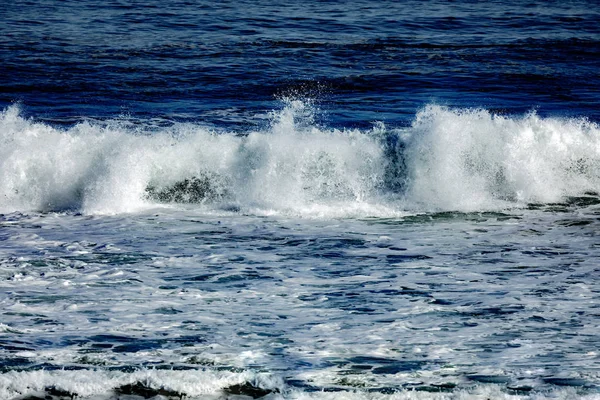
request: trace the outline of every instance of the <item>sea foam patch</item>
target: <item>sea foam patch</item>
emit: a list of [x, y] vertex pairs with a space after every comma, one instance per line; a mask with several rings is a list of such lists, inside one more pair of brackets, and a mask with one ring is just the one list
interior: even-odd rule
[[246, 399], [261, 398], [265, 399], [316, 400], [480, 400], [484, 399], [517, 400], [543, 400], [547, 399], [564, 400], [577, 398], [583, 400], [598, 400], [600, 396], [597, 392], [585, 393], [574, 387], [563, 387], [537, 391], [525, 386], [521, 387], [507, 388], [497, 384], [481, 383], [465, 389], [454, 389], [450, 386], [444, 385], [415, 387], [402, 389], [383, 388], [368, 390], [359, 388], [349, 389], [340, 387], [325, 389], [306, 387], [302, 388], [288, 385], [281, 380], [267, 374], [259, 374], [248, 371], [240, 372], [202, 370], [142, 370], [131, 372], [87, 370], [71, 371], [60, 370], [56, 371], [39, 370], [24, 372], [11, 371], [0, 375], [0, 397], [4, 399], [26, 399], [43, 398], [55, 400], [66, 399], [114, 400], [123, 398], [132, 399], [152, 398], [171, 399]]
[[0, 375], [0, 397], [4, 399], [12, 399], [20, 396], [33, 395], [41, 393], [54, 394], [58, 397], [95, 398], [115, 399], [122, 395], [135, 395], [143, 397], [151, 397], [159, 395], [175, 398], [213, 396], [218, 397], [235, 388], [245, 384], [257, 391], [261, 389], [266, 393], [274, 391], [279, 382], [264, 374], [259, 374], [248, 371], [240, 372], [205, 370], [188, 370], [184, 371], [164, 370], [141, 370], [133, 372], [90, 370], [66, 371], [62, 370], [52, 371], [39, 370], [24, 372], [11, 371]]

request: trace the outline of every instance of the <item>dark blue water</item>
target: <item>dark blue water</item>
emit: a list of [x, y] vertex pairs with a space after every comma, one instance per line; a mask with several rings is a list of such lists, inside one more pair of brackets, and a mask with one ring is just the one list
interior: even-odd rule
[[500, 113], [520, 113], [536, 110], [540, 115], [586, 117], [597, 122], [600, 118], [600, 8], [596, 1], [523, 2], [519, 1], [357, 1], [295, 2], [243, 1], [216, 3], [203, 1], [40, 1], [5, 2], [0, 13], [0, 108], [19, 102], [25, 114], [43, 121], [69, 124], [85, 118], [156, 118], [161, 121], [184, 120], [244, 130], [265, 124], [264, 113], [281, 107], [280, 100], [285, 97], [311, 99], [318, 105], [320, 122], [330, 126], [365, 126], [376, 120], [393, 125], [408, 125], [418, 109], [429, 103], [460, 107], [482, 107]]

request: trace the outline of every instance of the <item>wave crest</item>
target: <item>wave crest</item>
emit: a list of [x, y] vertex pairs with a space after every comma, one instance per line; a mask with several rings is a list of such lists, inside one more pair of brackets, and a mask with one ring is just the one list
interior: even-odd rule
[[599, 192], [600, 187], [600, 130], [598, 126], [584, 119], [541, 118], [534, 113], [518, 118], [495, 115], [485, 110], [454, 110], [437, 106], [428, 106], [418, 114], [411, 128], [406, 155], [410, 173], [410, 197], [414, 201], [441, 209], [475, 210], [522, 205], [529, 203], [548, 203], [564, 201], [567, 197]]
[[16, 105], [5, 109], [0, 116], [0, 168], [3, 178], [0, 184], [0, 208], [2, 212], [37, 210], [41, 211], [74, 210], [92, 214], [129, 212], [155, 206], [159, 203], [198, 203], [205, 207], [233, 209], [264, 213], [287, 213], [303, 216], [396, 216], [406, 212], [444, 210], [475, 211], [524, 206], [529, 203], [551, 203], [600, 192], [600, 128], [585, 119], [542, 118], [533, 113], [520, 117], [499, 116], [482, 109], [452, 109], [431, 104], [419, 111], [410, 127], [392, 130], [377, 122], [371, 130], [340, 130], [323, 128], [314, 123], [314, 110], [307, 102], [291, 101], [280, 112], [273, 112], [271, 126], [263, 131], [244, 133], [217, 133], [195, 124], [178, 124], [156, 131], [118, 121], [107, 123], [83, 122], [64, 130], [22, 118]]

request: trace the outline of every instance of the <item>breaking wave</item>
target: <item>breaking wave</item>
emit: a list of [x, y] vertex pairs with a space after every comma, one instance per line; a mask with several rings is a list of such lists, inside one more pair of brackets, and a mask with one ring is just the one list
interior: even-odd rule
[[305, 216], [392, 216], [410, 212], [435, 211], [484, 211], [569, 201], [581, 197], [596, 199], [600, 190], [600, 126], [585, 119], [542, 118], [534, 113], [519, 117], [498, 115], [482, 109], [453, 109], [431, 104], [420, 110], [409, 127], [392, 129], [379, 122], [369, 130], [324, 128], [313, 121], [314, 110], [307, 102], [288, 101], [281, 111], [273, 112], [268, 129], [252, 132], [217, 132], [198, 125], [181, 123], [157, 130], [120, 121], [82, 122], [68, 129], [60, 129], [22, 117], [18, 106], [11, 106], [0, 113], [0, 212], [73, 210], [91, 214], [133, 212], [164, 204], [189, 203], [210, 209]]

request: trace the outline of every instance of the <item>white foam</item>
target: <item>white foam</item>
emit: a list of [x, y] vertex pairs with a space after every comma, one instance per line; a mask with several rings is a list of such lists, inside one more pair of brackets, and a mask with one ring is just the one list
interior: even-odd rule
[[479, 385], [469, 390], [459, 390], [447, 393], [443, 392], [435, 393], [421, 391], [403, 390], [393, 394], [375, 393], [370, 393], [358, 390], [354, 391], [332, 392], [293, 392], [286, 398], [297, 400], [390, 400], [497, 400], [543, 400], [547, 399], [564, 400], [576, 399], [583, 400], [595, 400], [600, 399], [600, 395], [596, 394], [582, 395], [573, 390], [565, 389], [553, 391], [549, 393], [533, 393], [530, 395], [524, 395], [510, 394], [502, 391], [498, 385]]
[[22, 372], [12, 371], [0, 374], [0, 399], [10, 399], [31, 394], [43, 394], [45, 389], [49, 387], [75, 394], [81, 399], [116, 399], [114, 390], [125, 385], [140, 383], [149, 388], [183, 394], [189, 399], [208, 398], [227, 398], [224, 388], [249, 382], [256, 387], [273, 391], [269, 398], [276, 399], [313, 400], [480, 400], [489, 399], [502, 400], [542, 400], [546, 399], [563, 400], [577, 399], [586, 400], [600, 400], [600, 393], [582, 394], [574, 388], [559, 388], [522, 394], [509, 393], [499, 385], [487, 384], [479, 384], [467, 389], [460, 389], [450, 392], [431, 392], [406, 389], [391, 393], [369, 392], [358, 388], [333, 392], [315, 391], [305, 391], [299, 388], [287, 387], [280, 379], [268, 374], [247, 371], [239, 372], [207, 370], [141, 370], [129, 373], [117, 371], [93, 370], [68, 371], [64, 370], [48, 371], [42, 370]]
[[[144, 131], [143, 126], [134, 127], [119, 121], [103, 124], [83, 122], [65, 130], [24, 119], [15, 105], [0, 113], [0, 212], [62, 210], [71, 209], [90, 214], [133, 212], [156, 206], [147, 193], [148, 186], [166, 190], [182, 180], [202, 176], [220, 198], [204, 201], [209, 208], [238, 209], [249, 213], [326, 217], [402, 216], [406, 210], [484, 210], [518, 206], [532, 202], [555, 202], [591, 191], [600, 192], [600, 128], [582, 119], [541, 118], [534, 114], [516, 118], [497, 116], [483, 110], [456, 110], [430, 105], [418, 113], [412, 127], [393, 131], [378, 123], [371, 131], [327, 129], [314, 125], [311, 106], [294, 100], [279, 112], [273, 112], [271, 126], [267, 130], [240, 135], [233, 133], [217, 134], [197, 125], [178, 124], [160, 131]], [[392, 157], [386, 139], [394, 136], [398, 144]]]
[[565, 196], [577, 196], [589, 191], [600, 192], [600, 127], [583, 119], [541, 118], [534, 113], [519, 118], [501, 117], [484, 110], [454, 110], [438, 106], [428, 106], [418, 114], [408, 134], [407, 162], [410, 179], [409, 197], [413, 201], [428, 207], [446, 210], [470, 210], [493, 209], [525, 203], [546, 203], [563, 201]]
[[181, 371], [165, 370], [142, 370], [130, 373], [115, 371], [92, 370], [72, 371], [57, 370], [53, 371], [38, 370], [36, 371], [20, 372], [12, 371], [0, 374], [0, 398], [8, 399], [23, 395], [42, 391], [47, 387], [51, 387], [76, 394], [81, 398], [101, 395], [110, 396], [112, 391], [118, 387], [139, 382], [150, 388], [167, 390], [185, 394], [190, 397], [219, 394], [226, 387], [247, 382], [251, 382], [260, 387], [270, 388], [281, 382], [271, 381], [269, 377], [247, 371], [243, 372], [218, 371], [210, 370]]

